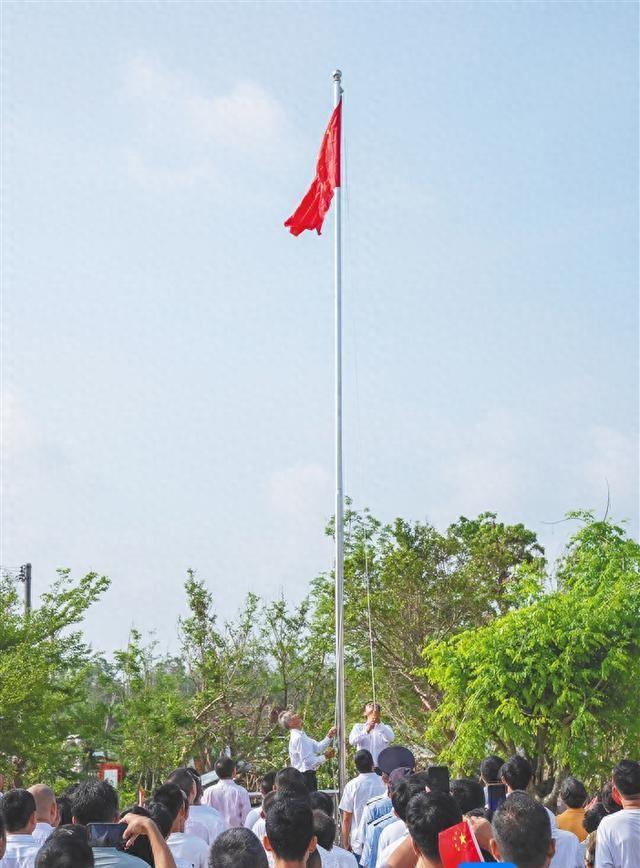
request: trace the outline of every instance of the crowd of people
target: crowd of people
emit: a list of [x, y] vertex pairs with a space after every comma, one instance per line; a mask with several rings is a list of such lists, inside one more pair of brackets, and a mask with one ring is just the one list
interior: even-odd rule
[[453, 868], [465, 861], [511, 862], [519, 868], [640, 868], [640, 762], [625, 759], [614, 767], [611, 779], [592, 799], [581, 781], [567, 776], [561, 785], [558, 815], [530, 795], [533, 768], [524, 756], [485, 758], [476, 777], [450, 780], [447, 767], [431, 765], [419, 770], [410, 749], [390, 744], [394, 733], [380, 721], [379, 707], [370, 704], [365, 708], [366, 724], [352, 733], [356, 774], [346, 785], [337, 806], [331, 796], [317, 790], [316, 770], [331, 754], [332, 729], [322, 741], [315, 741], [304, 732], [301, 718], [293, 712], [282, 713], [281, 724], [290, 734], [290, 766], [264, 775], [260, 781], [261, 803], [252, 809], [248, 791], [237, 783], [235, 761], [224, 755], [214, 764], [218, 782], [204, 790], [195, 768], [177, 768], [144, 804], [120, 810], [117, 790], [109, 782], [93, 779], [72, 785], [57, 797], [46, 784], [8, 790], [0, 800], [0, 868], [182, 868], [388, 868]]

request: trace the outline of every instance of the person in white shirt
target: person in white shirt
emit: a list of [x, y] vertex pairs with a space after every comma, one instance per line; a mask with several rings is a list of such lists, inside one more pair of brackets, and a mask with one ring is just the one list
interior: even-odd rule
[[[262, 796], [262, 800], [269, 792], [273, 791], [275, 782], [275, 772], [269, 772], [260, 779], [260, 789]], [[262, 810], [262, 806], [260, 805], [251, 809], [245, 820], [244, 824], [245, 828], [252, 829], [254, 825], [260, 817]]]
[[28, 789], [34, 798], [36, 805], [36, 824], [33, 835], [39, 847], [48, 839], [58, 824], [58, 812], [56, 800], [54, 792], [47, 786], [43, 784], [36, 784]]
[[640, 763], [630, 760], [623, 760], [614, 768], [612, 793], [615, 801], [622, 806], [622, 810], [604, 817], [598, 827], [596, 835], [596, 868], [638, 868], [640, 864]]
[[[172, 772], [167, 779], [165, 783], [172, 783], [179, 787], [185, 794], [188, 798], [190, 808], [197, 802], [198, 786], [197, 773], [193, 774], [187, 767], [179, 767]], [[211, 836], [211, 832], [205, 820], [201, 817], [197, 816], [198, 812], [191, 814], [191, 810], [189, 810], [185, 828], [185, 833], [199, 838], [208, 844]], [[224, 824], [223, 819], [219, 816], [220, 823]], [[216, 824], [218, 828], [221, 824]]]
[[242, 827], [251, 809], [250, 798], [247, 790], [235, 782], [236, 766], [235, 762], [231, 757], [223, 756], [216, 761], [214, 768], [219, 779], [217, 783], [207, 789], [203, 796], [203, 802], [219, 811], [228, 828]]
[[584, 861], [582, 857], [582, 850], [579, 840], [575, 834], [569, 831], [560, 829], [557, 825], [552, 828], [552, 837], [555, 843], [555, 852], [550, 864], [550, 868], [583, 868]]
[[384, 794], [386, 790], [385, 784], [381, 777], [373, 771], [373, 757], [368, 749], [357, 750], [354, 760], [358, 775], [346, 784], [338, 807], [342, 813], [341, 828], [341, 839], [352, 851], [364, 807], [368, 800], [375, 796]]
[[24, 789], [13, 789], [6, 792], [2, 801], [2, 811], [6, 829], [6, 851], [1, 863], [2, 868], [34, 868], [37, 854], [39, 848], [32, 834], [36, 824], [36, 803], [31, 793]]
[[[508, 796], [515, 792], [526, 792], [526, 791], [533, 779], [533, 770], [531, 764], [525, 757], [518, 755], [514, 755], [508, 761], [504, 763], [500, 770], [500, 774], [501, 782], [505, 785]], [[557, 822], [555, 814], [550, 810], [543, 806], [549, 818], [552, 830], [557, 827]]]
[[374, 767], [377, 767], [379, 754], [384, 749], [394, 740], [393, 730], [387, 724], [381, 723], [381, 708], [379, 704], [371, 701], [364, 706], [363, 711], [365, 722], [354, 725], [349, 736], [349, 743], [357, 750], [368, 749], [373, 758]]
[[316, 808], [313, 812], [313, 828], [322, 861], [323, 868], [357, 868], [358, 863], [352, 853], [334, 844], [336, 832], [336, 824], [334, 819], [323, 810]]
[[261, 842], [246, 827], [227, 830], [217, 840], [210, 852], [209, 868], [269, 868], [266, 853]]
[[282, 728], [289, 731], [290, 735], [289, 746], [289, 754], [291, 766], [304, 774], [307, 786], [309, 792], [317, 790], [317, 778], [316, 771], [323, 762], [335, 756], [335, 750], [329, 747], [331, 739], [337, 732], [336, 726], [331, 727], [324, 739], [320, 741], [316, 741], [308, 736], [303, 730], [301, 717], [295, 711], [285, 711], [280, 714], [278, 719]]
[[202, 838], [208, 845], [212, 844], [221, 833], [227, 829], [227, 824], [219, 811], [212, 807], [201, 803], [203, 791], [199, 775], [195, 769], [189, 767], [187, 770], [195, 782], [196, 790], [193, 802], [190, 806], [185, 828], [185, 832]]
[[273, 856], [274, 868], [306, 868], [307, 860], [316, 849], [317, 843], [313, 827], [313, 814], [308, 802], [299, 798], [289, 798], [282, 796], [275, 799], [266, 815], [266, 834], [263, 840], [264, 849]]
[[192, 868], [208, 868], [208, 861], [209, 847], [201, 838], [185, 833], [185, 825], [189, 810], [188, 796], [174, 783], [167, 783], [158, 788], [153, 795], [153, 801], [162, 805], [168, 810], [172, 820], [171, 830], [167, 840], [167, 844], [176, 862], [181, 860]]
[[[478, 837], [478, 844], [485, 849], [488, 845], [496, 861], [512, 862], [516, 865], [526, 865], [530, 868], [548, 868], [555, 853], [556, 844], [552, 835], [551, 822], [543, 805], [524, 792], [516, 790], [495, 810], [489, 832], [494, 836], [486, 843]], [[477, 829], [474, 824], [474, 832], [478, 835]]]

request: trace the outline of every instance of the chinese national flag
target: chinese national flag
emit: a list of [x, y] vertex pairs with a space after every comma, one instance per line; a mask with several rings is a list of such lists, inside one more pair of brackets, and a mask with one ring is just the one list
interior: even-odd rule
[[439, 833], [439, 850], [443, 868], [456, 868], [462, 863], [475, 863], [484, 862], [483, 858], [470, 826], [466, 820]]
[[324, 218], [331, 204], [334, 189], [340, 186], [341, 146], [341, 113], [342, 101], [340, 100], [332, 115], [323, 138], [318, 157], [315, 177], [308, 191], [295, 211], [284, 224], [295, 237], [305, 230], [315, 230], [320, 234]]

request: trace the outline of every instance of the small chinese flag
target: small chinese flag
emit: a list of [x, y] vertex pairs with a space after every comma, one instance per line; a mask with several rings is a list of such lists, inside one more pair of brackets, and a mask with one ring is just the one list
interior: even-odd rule
[[439, 833], [439, 850], [443, 868], [457, 868], [462, 863], [475, 863], [484, 862], [480, 849], [473, 834], [472, 830], [466, 820]]
[[323, 138], [318, 157], [315, 177], [308, 191], [293, 214], [284, 224], [295, 237], [305, 230], [316, 230], [320, 235], [324, 218], [330, 206], [335, 188], [340, 186], [341, 146], [341, 116], [342, 100], [340, 100], [332, 115]]

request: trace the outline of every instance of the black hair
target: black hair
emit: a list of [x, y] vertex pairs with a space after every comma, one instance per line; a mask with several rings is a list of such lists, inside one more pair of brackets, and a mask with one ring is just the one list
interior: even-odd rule
[[228, 779], [232, 777], [236, 764], [235, 760], [227, 756], [221, 756], [215, 761], [214, 769], [219, 779]]
[[210, 850], [208, 868], [267, 868], [268, 860], [261, 842], [253, 832], [243, 827], [227, 829], [216, 838]]
[[187, 767], [187, 770], [193, 779], [196, 785], [196, 791], [195, 802], [199, 802], [202, 797], [203, 793], [203, 789], [200, 776], [195, 768], [191, 767]]
[[336, 824], [333, 818], [320, 809], [313, 809], [313, 831], [317, 839], [318, 844], [326, 850], [330, 851], [334, 847], [336, 832]]
[[569, 776], [562, 782], [560, 790], [560, 797], [566, 806], [570, 808], [579, 808], [583, 807], [587, 799], [587, 792], [583, 783], [574, 777]]
[[148, 804], [149, 816], [153, 819], [165, 840], [170, 835], [173, 822], [170, 810], [165, 805], [159, 802], [153, 801]]
[[614, 800], [612, 791], [613, 787], [612, 783], [609, 781], [604, 784], [601, 793], [601, 801], [605, 809], [608, 814], [616, 813], [622, 809], [622, 806], [620, 805]]
[[92, 780], [82, 783], [73, 794], [71, 800], [71, 809], [72, 815], [76, 822], [85, 825], [92, 823], [113, 823], [114, 819], [118, 813], [118, 794], [114, 787], [106, 781]]
[[361, 749], [356, 752], [354, 759], [355, 766], [358, 772], [363, 774], [372, 772], [374, 767], [374, 763], [372, 755], [367, 749]]
[[406, 809], [406, 824], [412, 839], [416, 846], [425, 857], [432, 860], [439, 859], [439, 833], [462, 821], [460, 809], [451, 795], [437, 791], [418, 793], [412, 797]]
[[280, 795], [286, 794], [292, 797], [303, 798], [308, 798], [308, 791], [304, 775], [298, 770], [292, 767], [285, 767], [276, 773], [274, 785]]
[[88, 842], [86, 827], [78, 824], [74, 825], [65, 824], [57, 827], [39, 849], [35, 863], [35, 868], [94, 868], [94, 860], [93, 851]]
[[36, 811], [36, 804], [33, 795], [25, 789], [15, 788], [6, 792], [0, 804], [7, 832], [12, 833], [18, 832], [27, 826], [32, 816]]
[[261, 793], [264, 795], [273, 790], [275, 781], [276, 773], [275, 771], [271, 771], [263, 775], [261, 779], [259, 784]]
[[185, 805], [185, 795], [182, 789], [176, 783], [166, 783], [158, 788], [153, 794], [152, 800], [163, 805], [168, 810], [171, 817], [172, 825], [181, 810]]
[[472, 778], [462, 778], [451, 781], [450, 788], [451, 794], [456, 801], [463, 815], [474, 809], [483, 809], [485, 805], [485, 797], [484, 788], [480, 782]]
[[601, 821], [607, 814], [606, 809], [602, 803], [598, 802], [590, 809], [585, 812], [582, 824], [587, 833], [591, 833], [597, 829]]
[[[127, 848], [126, 852], [130, 855], [137, 857], [148, 864], [154, 866], [154, 860], [150, 841], [147, 836], [142, 834], [137, 836], [131, 845]], [[136, 805], [120, 813], [120, 819], [128, 814], [133, 814], [146, 817], [151, 816], [147, 808]]]
[[394, 811], [401, 820], [405, 821], [407, 807], [411, 798], [419, 793], [424, 792], [428, 784], [428, 776], [427, 772], [420, 772], [399, 780], [393, 788], [391, 796], [392, 804]]
[[530, 782], [533, 775], [531, 763], [525, 757], [518, 755], [514, 755], [509, 760], [504, 763], [500, 769], [500, 776], [511, 789], [515, 791], [520, 790], [526, 790]]
[[266, 834], [276, 856], [283, 860], [300, 860], [305, 857], [314, 834], [314, 821], [313, 814], [308, 802], [295, 798], [276, 798], [266, 815]]
[[56, 800], [59, 822], [59, 826], [70, 825], [72, 822], [71, 799], [67, 796], [59, 796]]
[[[193, 777], [186, 767], [181, 767], [174, 770], [167, 778], [165, 783], [177, 785], [185, 794], [189, 800], [194, 786], [195, 782]], [[196, 792], [197, 790], [197, 783], [196, 785]]]
[[550, 819], [543, 805], [524, 792], [513, 792], [495, 811], [492, 823], [494, 836], [497, 843], [501, 860], [513, 862], [520, 868], [542, 868], [546, 861], [552, 836]]
[[322, 868], [322, 860], [319, 852], [316, 848], [312, 853], [310, 853], [307, 859], [305, 868]]
[[621, 794], [628, 797], [640, 795], [640, 763], [632, 760], [622, 760], [616, 766], [613, 771], [613, 782]]
[[333, 799], [326, 793], [319, 791], [315, 791], [309, 794], [309, 800], [312, 811], [317, 809], [323, 811], [328, 816], [333, 817], [334, 813], [334, 806]]
[[486, 783], [496, 783], [500, 781], [500, 772], [501, 768], [504, 764], [504, 760], [500, 757], [496, 755], [489, 755], [482, 760], [480, 766], [480, 775]]
[[262, 810], [265, 815], [270, 808], [273, 803], [278, 796], [278, 794], [274, 791], [269, 792], [263, 798], [262, 806]]
[[[5, 839], [6, 835], [4, 820], [1, 809], [0, 810], [0, 839]], [[0, 800], [0, 804], [1, 806], [1, 802]]]

